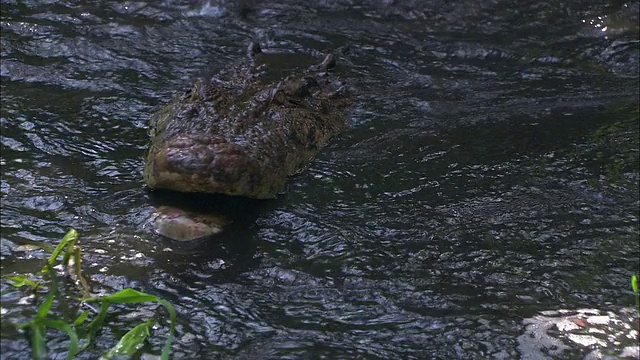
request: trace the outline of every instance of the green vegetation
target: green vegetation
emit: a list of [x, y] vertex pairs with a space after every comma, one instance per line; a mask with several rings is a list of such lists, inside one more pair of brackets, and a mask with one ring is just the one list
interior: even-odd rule
[[[47, 330], [51, 328], [66, 333], [69, 337], [70, 341], [67, 359], [72, 359], [93, 344], [96, 336], [104, 326], [106, 317], [112, 304], [124, 304], [157, 303], [165, 307], [169, 314], [170, 320], [169, 335], [162, 350], [161, 359], [165, 360], [169, 359], [177, 318], [175, 308], [168, 302], [158, 297], [128, 288], [109, 296], [91, 297], [89, 283], [82, 272], [81, 263], [81, 249], [77, 245], [79, 236], [76, 230], [70, 230], [53, 252], [40, 274], [40, 280], [35, 281], [26, 276], [15, 276], [8, 279], [10, 284], [17, 288], [24, 288], [38, 296], [44, 294], [44, 299], [40, 305], [35, 318], [28, 323], [18, 327], [27, 331], [32, 349], [32, 359], [48, 359], [46, 343]], [[135, 354], [140, 349], [151, 334], [154, 326], [158, 321], [150, 319], [127, 332], [114, 347], [100, 357], [103, 359], [110, 359], [118, 356]], [[63, 260], [59, 263], [66, 272], [65, 277], [74, 277], [76, 286], [61, 287], [62, 282], [54, 269], [61, 255]], [[81, 311], [82, 307], [94, 303], [100, 304], [100, 312]], [[77, 292], [79, 288], [82, 292], [82, 298], [63, 296], [68, 293]], [[66, 313], [67, 316], [56, 316], [60, 313]], [[71, 315], [68, 309], [75, 309]]]
[[631, 283], [632, 281], [632, 288], [635, 294], [636, 300], [636, 304], [638, 308], [638, 309], [640, 313], [640, 295], [638, 281], [638, 277], [637, 275], [633, 275], [632, 278]]

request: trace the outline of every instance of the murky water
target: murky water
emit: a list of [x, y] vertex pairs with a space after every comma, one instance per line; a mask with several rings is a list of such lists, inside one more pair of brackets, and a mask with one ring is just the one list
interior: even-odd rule
[[[164, 297], [175, 304], [181, 316], [174, 358], [381, 358], [529, 358], [580, 358], [601, 347], [604, 354], [617, 354], [637, 343], [637, 332], [600, 345], [582, 346], [576, 341], [545, 349], [545, 341], [532, 342], [532, 321], [589, 308], [617, 316], [619, 328], [637, 328], [638, 317], [629, 284], [630, 275], [639, 272], [638, 197], [638, 3], [478, 1], [369, 2], [327, 1], [311, 5], [295, 1], [163, 2], [2, 1], [1, 69], [2, 275], [38, 271], [45, 253], [19, 250], [16, 245], [43, 242], [54, 245], [71, 227], [80, 231], [87, 272], [92, 274], [96, 293], [113, 292], [128, 286]], [[168, 199], [222, 212], [235, 222], [214, 238], [185, 247], [146, 232], [144, 224], [154, 206], [165, 201], [147, 193], [141, 179], [149, 114], [197, 77], [241, 59], [250, 39], [258, 39], [270, 52], [302, 54], [320, 59], [325, 51], [348, 45], [351, 49], [336, 69], [357, 95], [348, 130], [328, 145], [306, 171], [290, 180], [288, 192], [273, 201], [262, 202], [220, 197], [183, 198], [168, 194]], [[14, 293], [2, 297], [2, 359], [28, 358], [28, 342], [9, 324], [26, 322], [37, 310]], [[120, 316], [96, 347], [81, 357], [91, 359], [106, 351], [119, 331], [137, 324], [150, 309], [141, 307], [134, 317]], [[51, 351], [64, 357], [67, 344], [64, 334], [50, 340]], [[161, 331], [144, 351], [158, 355], [163, 340]]]

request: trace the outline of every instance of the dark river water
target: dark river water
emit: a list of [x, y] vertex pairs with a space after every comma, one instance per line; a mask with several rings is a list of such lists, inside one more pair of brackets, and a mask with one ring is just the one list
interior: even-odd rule
[[[638, 317], [629, 279], [639, 272], [638, 73], [638, 3], [587, 1], [320, 1], [312, 3], [293, 1], [1, 1], [1, 111], [2, 275], [38, 272], [47, 254], [23, 246], [44, 243], [56, 245], [69, 229], [77, 229], [95, 294], [107, 294], [129, 287], [160, 296], [175, 304], [180, 317], [173, 356], [177, 359], [402, 359], [568, 359], [624, 353], [637, 357]], [[320, 59], [329, 50], [349, 46], [335, 70], [355, 94], [347, 130], [330, 142], [305, 171], [291, 178], [287, 192], [271, 201], [168, 195], [174, 201], [215, 209], [234, 221], [222, 233], [203, 242], [175, 243], [146, 230], [145, 221], [160, 201], [144, 187], [142, 175], [149, 115], [197, 78], [241, 60], [251, 39], [295, 65], [297, 57]], [[29, 342], [11, 324], [27, 323], [38, 307], [2, 281], [2, 359], [29, 359]], [[543, 320], [580, 315], [584, 308], [612, 319], [602, 343], [586, 345], [561, 337], [559, 326], [540, 335]], [[106, 351], [123, 332], [154, 313], [151, 306], [118, 309], [97, 345], [79, 357], [93, 360]], [[159, 354], [167, 329], [161, 326], [142, 352], [147, 360]], [[68, 340], [61, 332], [48, 339], [53, 358], [65, 358]], [[613, 323], [628, 334], [619, 337]]]

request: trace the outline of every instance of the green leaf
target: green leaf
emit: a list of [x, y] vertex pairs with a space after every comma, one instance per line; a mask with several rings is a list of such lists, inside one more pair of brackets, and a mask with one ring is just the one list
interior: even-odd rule
[[[175, 328], [177, 321], [177, 314], [173, 305], [167, 301], [152, 295], [140, 292], [130, 288], [128, 288], [110, 296], [97, 297], [82, 299], [86, 302], [103, 302], [103, 309], [106, 304], [131, 304], [149, 302], [157, 302], [166, 308], [170, 316], [170, 332], [162, 351], [161, 358], [163, 360], [168, 360], [171, 352], [171, 347], [175, 332]], [[92, 325], [97, 324], [98, 319], [96, 319]]]
[[79, 352], [79, 339], [77, 334], [73, 328], [68, 324], [63, 321], [59, 320], [42, 320], [41, 323], [49, 327], [51, 327], [67, 333], [70, 339], [69, 352], [67, 358], [68, 360], [72, 360], [75, 355]]
[[56, 297], [55, 295], [56, 295], [54, 291], [50, 290], [48, 294], [46, 299], [43, 304], [41, 304], [38, 310], [37, 319], [42, 319], [46, 318], [51, 308]]
[[45, 301], [39, 306], [38, 312], [37, 319], [42, 319], [46, 318], [50, 311], [54, 301], [58, 293], [58, 281], [57, 277], [54, 272], [52, 272], [50, 264], [46, 264], [45, 269], [49, 270], [52, 274], [51, 281], [52, 279]]
[[158, 302], [166, 308], [169, 313], [170, 317], [170, 330], [169, 335], [166, 341], [161, 354], [161, 360], [168, 360], [171, 353], [172, 341], [174, 337], [175, 332], [175, 328], [177, 321], [177, 315], [175, 309], [173, 305], [167, 301], [163, 299], [158, 299]]
[[88, 302], [100, 302], [100, 301], [117, 304], [130, 304], [148, 302], [157, 302], [159, 299], [155, 296], [140, 292], [130, 288], [127, 288], [115, 294], [108, 296], [99, 297], [95, 297], [83, 299], [83, 301]]
[[135, 327], [125, 334], [116, 345], [100, 358], [107, 360], [111, 359], [115, 356], [129, 355], [130, 356], [134, 355], [144, 344], [145, 341], [151, 334], [152, 327], [155, 323], [154, 319], [149, 321]]
[[[77, 231], [72, 229], [68, 232], [60, 243], [56, 248], [49, 259], [47, 264], [50, 266], [53, 266], [60, 254], [70, 243], [72, 248], [78, 239], [79, 235]], [[43, 275], [50, 271], [46, 266], [42, 271]]]
[[79, 246], [75, 246], [73, 256], [75, 265], [74, 266], [74, 271], [78, 281], [82, 288], [84, 297], [90, 296], [91, 288], [88, 280], [82, 272], [82, 263], [81, 250]]
[[92, 343], [94, 339], [96, 334], [102, 327], [110, 306], [110, 304], [106, 302], [103, 302], [100, 311], [98, 315], [89, 325], [89, 330], [88, 342], [87, 346]]
[[177, 314], [173, 305], [165, 300], [152, 295], [140, 292], [130, 288], [127, 288], [111, 296], [88, 298], [83, 300], [87, 302], [94, 302], [103, 301], [103, 307], [105, 303], [130, 304], [148, 302], [157, 302], [166, 308], [169, 313], [170, 319], [170, 332], [162, 351], [161, 358], [163, 360], [168, 360], [171, 353], [171, 347], [175, 332], [175, 327], [177, 323]]
[[637, 275], [633, 275], [632, 278], [632, 286], [634, 293], [639, 294], [638, 277]]
[[44, 325], [39, 321], [34, 321], [28, 324], [31, 331], [31, 336], [32, 358], [35, 360], [44, 360], [48, 359], [45, 335], [46, 337], [46, 329]]
[[86, 311], [80, 315], [74, 322], [74, 326], [81, 326], [87, 319], [91, 313], [90, 311]]
[[15, 276], [17, 277], [13, 277], [9, 278], [9, 285], [13, 286], [17, 288], [21, 288], [25, 286], [29, 286], [32, 289], [36, 289], [40, 284], [31, 280], [28, 278], [21, 276]]

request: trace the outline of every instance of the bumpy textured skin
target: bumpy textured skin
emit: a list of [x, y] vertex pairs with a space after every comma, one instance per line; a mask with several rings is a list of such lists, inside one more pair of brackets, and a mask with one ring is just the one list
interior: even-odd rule
[[185, 192], [218, 193], [243, 196], [260, 199], [273, 198], [285, 188], [287, 177], [304, 167], [325, 143], [345, 126], [346, 111], [350, 103], [346, 86], [332, 78], [328, 71], [335, 63], [335, 58], [329, 55], [323, 63], [297, 75], [291, 75], [277, 82], [265, 82], [269, 70], [252, 62], [246, 66], [223, 70], [209, 81], [198, 80], [190, 90], [174, 99], [151, 117], [149, 129], [151, 141], [145, 165], [144, 178], [150, 189], [167, 189]]

